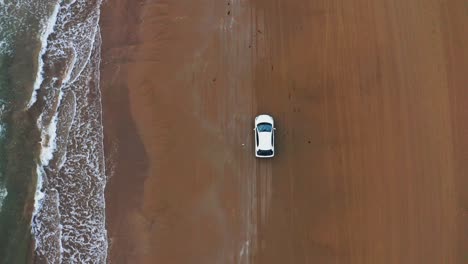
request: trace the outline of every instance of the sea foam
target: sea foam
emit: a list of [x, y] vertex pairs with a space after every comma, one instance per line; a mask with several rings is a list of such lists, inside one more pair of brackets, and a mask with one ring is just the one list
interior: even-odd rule
[[7, 189], [3, 187], [0, 187], [0, 212], [2, 211], [3, 203], [3, 202], [7, 196], [8, 194]]
[[[99, 19], [101, 1], [76, 0], [62, 3], [56, 18], [53, 37], [47, 39], [46, 50], [41, 57], [42, 67], [51, 67], [58, 70], [55, 76], [46, 76], [37, 87], [44, 96], [44, 102], [46, 106], [36, 124], [41, 132], [41, 147], [39, 173], [36, 197], [38, 201], [33, 218], [33, 233], [36, 239], [36, 253], [39, 259], [54, 263], [106, 263], [108, 243], [105, 225], [105, 210], [104, 191], [106, 180], [104, 163], [102, 118], [99, 82], [100, 46], [101, 42], [98, 23]], [[33, 95], [30, 106], [37, 100]]]
[[[47, 40], [49, 36], [53, 31], [54, 26], [57, 20], [57, 17], [60, 6], [60, 2], [57, 2], [49, 19], [47, 20], [46, 25], [42, 31], [40, 39], [41, 39], [41, 50], [38, 57], [38, 66], [36, 78], [34, 84], [32, 93], [31, 98], [27, 106], [29, 108], [35, 103], [37, 90], [39, 89], [43, 81], [43, 69], [44, 63], [42, 57], [45, 53], [47, 49]], [[35, 195], [34, 200], [34, 207], [33, 216], [38, 212], [41, 206], [41, 202], [44, 197], [44, 194], [42, 190], [43, 182], [44, 171], [42, 167], [48, 164], [49, 161], [52, 157], [53, 149], [53, 143], [49, 143], [48, 145], [52, 146], [52, 147], [44, 146], [45, 139], [44, 130], [39, 126], [39, 128], [41, 131], [41, 143], [42, 147], [40, 151], [40, 164], [37, 165], [36, 173], [37, 175], [37, 183]], [[55, 132], [53, 127], [49, 126], [45, 133], [55, 136]], [[37, 121], [42, 120], [42, 114]], [[51, 140], [46, 140], [49, 142]]]
[[47, 21], [45, 25], [46, 25], [42, 31], [40, 35], [41, 45], [41, 49], [39, 53], [37, 62], [38, 64], [38, 68], [36, 78], [33, 87], [31, 98], [27, 106], [29, 109], [36, 101], [36, 97], [37, 91], [40, 87], [43, 81], [43, 76], [44, 72], [43, 71], [44, 63], [42, 58], [47, 50], [47, 40], [50, 34], [52, 33], [57, 20], [57, 17], [60, 6], [60, 2], [57, 2], [50, 17]]

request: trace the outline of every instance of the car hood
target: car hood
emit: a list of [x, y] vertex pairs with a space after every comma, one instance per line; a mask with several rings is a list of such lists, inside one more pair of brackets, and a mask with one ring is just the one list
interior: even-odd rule
[[260, 123], [268, 123], [272, 125], [273, 127], [273, 118], [271, 116], [267, 115], [260, 115], [256, 117], [255, 121], [255, 125], [258, 125]]

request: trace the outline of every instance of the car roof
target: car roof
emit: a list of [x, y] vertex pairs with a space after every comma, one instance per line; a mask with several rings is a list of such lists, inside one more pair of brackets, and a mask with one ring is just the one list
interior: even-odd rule
[[258, 136], [258, 149], [267, 150], [273, 149], [272, 142], [272, 132], [258, 132], [257, 130]]

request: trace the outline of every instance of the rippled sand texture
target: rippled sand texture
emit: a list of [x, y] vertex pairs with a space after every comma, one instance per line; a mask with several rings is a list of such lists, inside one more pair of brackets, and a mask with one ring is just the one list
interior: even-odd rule
[[[467, 246], [466, 183], [468, 138], [466, 134], [468, 66], [468, 6], [461, 0], [446, 1], [428, 0], [402, 1], [364, 0], [342, 1], [333, 0], [169, 1], [143, 1], [111, 0], [104, 3], [101, 23], [103, 35], [102, 79], [107, 166], [113, 172], [107, 188], [107, 211], [111, 263], [391, 263], [465, 263]], [[272, 160], [256, 160], [253, 151], [253, 118], [257, 113], [271, 113], [277, 121], [277, 156]]]

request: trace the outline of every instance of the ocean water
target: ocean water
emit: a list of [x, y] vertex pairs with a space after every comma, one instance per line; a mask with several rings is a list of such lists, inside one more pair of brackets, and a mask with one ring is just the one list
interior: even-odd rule
[[108, 245], [105, 224], [105, 210], [104, 191], [106, 180], [104, 164], [101, 98], [99, 87], [100, 35], [98, 24], [101, 0], [0, 0], [0, 263], [27, 263], [31, 261], [38, 263], [105, 263]]

